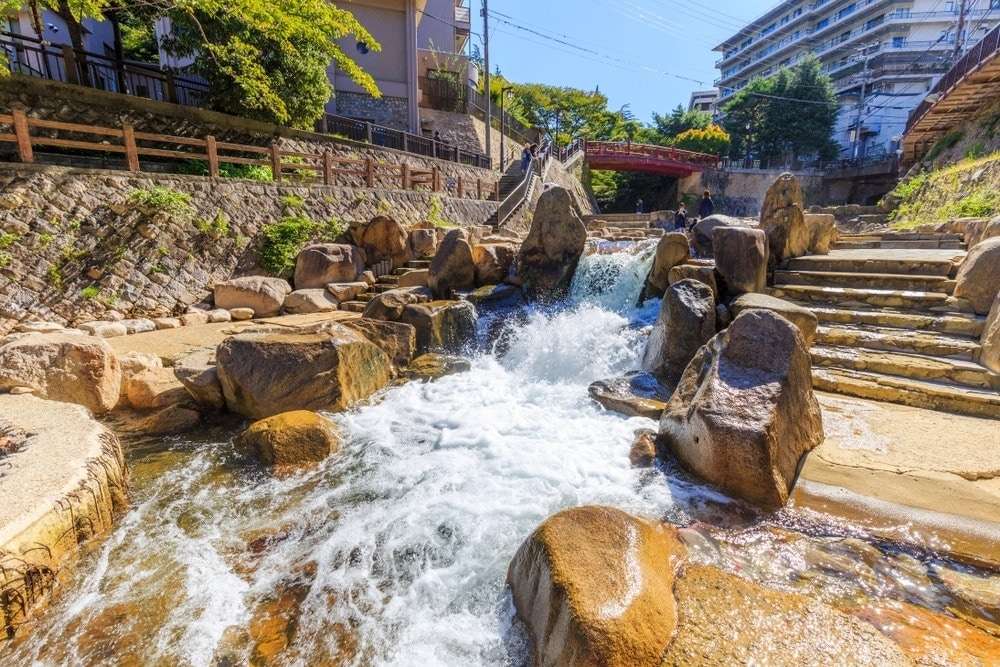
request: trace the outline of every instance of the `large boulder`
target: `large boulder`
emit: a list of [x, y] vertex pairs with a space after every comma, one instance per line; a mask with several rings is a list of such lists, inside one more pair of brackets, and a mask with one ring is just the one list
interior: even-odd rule
[[640, 372], [633, 372], [623, 376], [594, 382], [588, 388], [588, 392], [592, 399], [607, 409], [630, 416], [639, 416], [659, 420], [669, 398], [670, 391], [660, 383], [658, 379], [650, 373]]
[[979, 243], [970, 250], [963, 263], [956, 278], [955, 297], [967, 299], [977, 314], [984, 315], [988, 313], [1000, 288], [1000, 237], [995, 237]]
[[471, 369], [471, 362], [467, 359], [460, 357], [446, 354], [434, 353], [427, 353], [415, 358], [407, 368], [402, 371], [402, 376], [409, 380], [429, 382], [451, 375], [466, 372]]
[[385, 216], [377, 216], [360, 230], [359, 244], [364, 251], [368, 263], [373, 264], [384, 261], [390, 261], [395, 268], [401, 266], [410, 259], [409, 240], [409, 235], [405, 227], [393, 219]]
[[668, 284], [673, 285], [684, 280], [692, 279], [709, 286], [717, 302], [720, 301], [720, 293], [716, 278], [716, 273], [714, 265], [704, 264], [687, 264], [680, 264], [670, 269], [668, 273]]
[[836, 224], [836, 217], [832, 214], [805, 213], [804, 219], [809, 235], [808, 251], [810, 254], [823, 255], [829, 254], [833, 243], [837, 241], [839, 234]]
[[339, 430], [332, 421], [315, 412], [304, 410], [297, 410], [279, 414], [255, 422], [233, 441], [237, 450], [260, 461], [263, 465], [279, 467], [321, 462], [339, 449], [341, 441]]
[[118, 356], [119, 365], [121, 369], [120, 403], [124, 404], [127, 400], [126, 392], [129, 379], [134, 376], [147, 370], [161, 368], [163, 367], [162, 359], [154, 354], [134, 351]]
[[272, 317], [279, 314], [287, 296], [291, 291], [291, 287], [288, 282], [280, 278], [260, 276], [248, 276], [217, 283], [214, 287], [214, 303], [219, 308], [231, 309], [240, 308], [252, 308], [256, 317]]
[[772, 184], [765, 195], [760, 218], [760, 227], [766, 232], [770, 251], [770, 261], [775, 264], [789, 258], [805, 255], [809, 250], [810, 232], [805, 223], [802, 190], [797, 178], [789, 173], [784, 173]]
[[669, 285], [669, 272], [673, 267], [686, 262], [690, 256], [689, 242], [686, 234], [675, 232], [665, 234], [658, 243], [653, 264], [647, 277], [644, 290], [645, 298], [661, 297]]
[[469, 242], [467, 232], [462, 229], [453, 229], [447, 233], [431, 263], [428, 275], [428, 286], [437, 298], [450, 298], [455, 290], [464, 289], [471, 289], [475, 286], [476, 270], [472, 247]]
[[381, 349], [356, 331], [340, 326], [318, 333], [253, 333], [236, 335], [225, 340], [217, 349], [217, 368], [226, 403], [230, 411], [257, 419], [293, 410], [339, 410], [347, 408], [367, 398], [385, 386], [391, 378], [391, 361]]
[[426, 302], [431, 299], [430, 289], [425, 288], [397, 288], [379, 294], [369, 301], [361, 317], [370, 319], [394, 321], [398, 321], [407, 305]]
[[812, 389], [810, 353], [796, 326], [776, 313], [751, 309], [739, 315], [730, 326], [702, 348], [688, 366], [660, 421], [660, 442], [682, 465], [723, 491], [766, 508], [779, 508], [786, 503], [795, 479], [800, 458], [823, 440], [821, 413]]
[[390, 359], [397, 369], [407, 367], [416, 354], [416, 329], [411, 325], [400, 322], [363, 318], [343, 321], [342, 325], [354, 330], [361, 334], [380, 348]]
[[364, 270], [365, 264], [365, 257], [363, 252], [355, 246], [347, 244], [324, 243], [307, 246], [297, 255], [294, 276], [295, 289], [305, 289], [322, 288], [330, 283], [355, 282]]
[[587, 240], [587, 229], [578, 215], [572, 195], [566, 188], [554, 186], [542, 193], [536, 206], [528, 235], [522, 244], [518, 258], [518, 276], [528, 297], [544, 300], [558, 298], [567, 292]]
[[695, 280], [686, 279], [672, 285], [667, 289], [662, 300], [658, 318], [649, 337], [643, 357], [643, 368], [671, 388], [677, 384], [689, 363], [702, 346], [716, 334], [716, 318], [715, 299], [709, 286]]
[[215, 360], [216, 349], [208, 349], [194, 352], [176, 361], [172, 369], [174, 374], [197, 404], [203, 407], [221, 411], [225, 406], [225, 400], [219, 378]]
[[138, 410], [147, 410], [163, 408], [188, 402], [189, 396], [187, 391], [175, 375], [172, 368], [161, 368], [148, 369], [130, 377], [126, 384], [126, 394], [129, 405]]
[[736, 218], [719, 214], [715, 214], [701, 219], [693, 226], [691, 243], [699, 257], [712, 257], [714, 253], [714, 232], [718, 227], [739, 226], [746, 226], [744, 222]]
[[432, 350], [458, 351], [474, 338], [476, 329], [476, 312], [474, 306], [466, 301], [452, 301], [441, 300], [425, 303], [417, 303], [406, 306], [400, 316], [398, 321], [414, 326], [416, 333], [416, 345], [418, 352], [423, 353]]
[[802, 335], [807, 347], [811, 347], [814, 341], [818, 325], [818, 318], [811, 310], [788, 301], [764, 294], [756, 293], [748, 293], [738, 297], [729, 304], [730, 314], [734, 318], [745, 311], [753, 309], [767, 310], [779, 314], [794, 324]]
[[509, 243], [485, 243], [473, 246], [473, 260], [475, 267], [475, 281], [478, 286], [499, 284], [505, 280], [516, 257], [517, 251], [514, 245]]
[[410, 249], [413, 256], [417, 258], [432, 258], [436, 252], [437, 246], [437, 240], [436, 231], [433, 229], [415, 228], [410, 231], [409, 239]]
[[120, 398], [122, 375], [119, 362], [109, 344], [101, 338], [69, 333], [32, 333], [18, 336], [0, 345], [0, 391], [18, 388], [30, 388], [33, 394], [41, 398], [78, 404], [86, 407], [96, 414], [102, 414], [114, 409]]
[[762, 230], [747, 227], [723, 226], [716, 229], [713, 236], [716, 270], [722, 279], [724, 292], [730, 296], [747, 293], [760, 292], [766, 287], [768, 254], [766, 234]]
[[1000, 293], [995, 298], [985, 325], [981, 340], [980, 362], [995, 373], [1000, 374]]
[[686, 557], [686, 549], [672, 526], [631, 516], [619, 510], [605, 507], [582, 507], [566, 510], [547, 519], [523, 543], [512, 560], [507, 577], [517, 615], [528, 628], [536, 665], [624, 667], [658, 667], [678, 622], [673, 591], [676, 570]]
[[308, 289], [298, 289], [288, 294], [285, 298], [282, 310], [287, 314], [309, 314], [334, 311], [339, 308], [339, 301], [327, 289], [319, 288], [312, 288]]

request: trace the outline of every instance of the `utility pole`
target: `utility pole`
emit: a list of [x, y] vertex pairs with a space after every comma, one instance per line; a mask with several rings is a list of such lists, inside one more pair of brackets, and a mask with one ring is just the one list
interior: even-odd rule
[[965, 24], [967, 5], [967, 0], [961, 0], [960, 5], [958, 22], [955, 45], [954, 54], [956, 61], [961, 54], [963, 47], [963, 33], [965, 29]]
[[854, 160], [858, 159], [860, 146], [862, 117], [866, 95], [866, 87], [869, 61], [867, 53], [868, 46], [867, 45], [861, 49], [863, 57], [863, 68], [861, 76], [861, 85], [860, 96], [858, 104], [858, 111], [855, 130], [852, 155]]
[[486, 154], [492, 156], [491, 129], [492, 116], [491, 99], [491, 80], [489, 46], [489, 19], [488, 0], [482, 0], [483, 34], [485, 78], [484, 76], [485, 96], [485, 132]]

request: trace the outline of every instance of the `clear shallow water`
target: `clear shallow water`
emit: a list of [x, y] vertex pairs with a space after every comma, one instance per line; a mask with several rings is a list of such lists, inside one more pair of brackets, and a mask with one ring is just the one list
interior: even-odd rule
[[[336, 416], [346, 436], [344, 450], [317, 470], [277, 479], [236, 458], [228, 441], [235, 429], [219, 427], [192, 439], [131, 442], [128, 454], [135, 492], [133, 507], [110, 537], [80, 567], [33, 635], [14, 650], [11, 664], [165, 664], [198, 665], [259, 663], [277, 645], [278, 664], [469, 665], [523, 664], [527, 654], [505, 588], [506, 568], [519, 543], [549, 514], [569, 506], [602, 503], [687, 524], [700, 544], [695, 556], [771, 585], [797, 590], [832, 601], [885, 595], [941, 609], [952, 601], [927, 578], [937, 560], [871, 546], [848, 527], [813, 521], [806, 535], [788, 528], [802, 516], [753, 525], [751, 512], [669, 468], [640, 471], [629, 467], [627, 454], [635, 429], [655, 427], [652, 421], [606, 412], [587, 398], [588, 383], [637, 368], [645, 336], [641, 327], [655, 317], [657, 303], [634, 309], [651, 256], [647, 248], [637, 253], [587, 256], [578, 271], [568, 307], [519, 318], [503, 336], [505, 355], [474, 354], [473, 371], [426, 384], [410, 384], [388, 390], [376, 404]], [[729, 529], [709, 528], [698, 520], [724, 525]]]

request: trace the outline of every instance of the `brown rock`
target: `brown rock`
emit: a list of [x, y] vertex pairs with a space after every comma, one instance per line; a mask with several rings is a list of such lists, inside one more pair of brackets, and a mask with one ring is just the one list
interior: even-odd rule
[[622, 377], [594, 382], [588, 388], [588, 392], [592, 399], [607, 409], [630, 416], [639, 416], [659, 420], [669, 398], [670, 391], [661, 385], [655, 377], [648, 373], [637, 372], [628, 374]]
[[326, 285], [326, 289], [335, 300], [339, 303], [356, 299], [358, 296], [368, 291], [369, 285], [365, 282], [348, 282], [346, 283], [331, 283]]
[[677, 601], [678, 624], [672, 641], [663, 656], [660, 667], [688, 667], [692, 665], [765, 665], [776, 667], [824, 667], [832, 665], [858, 667], [912, 667], [912, 663], [892, 641], [867, 624], [840, 612], [816, 600], [790, 593], [768, 589], [714, 567], [688, 563], [674, 584], [673, 593]]
[[517, 614], [529, 630], [536, 665], [624, 667], [658, 667], [678, 622], [673, 591], [675, 571], [687, 553], [671, 526], [633, 517], [614, 508], [584, 507], [563, 511], [545, 520], [520, 547], [509, 567], [508, 580]]
[[[214, 286], [214, 299], [216, 307], [229, 309], [238, 308], [249, 308], [253, 309], [257, 317], [272, 317], [279, 314], [286, 296], [291, 292], [291, 287], [284, 279], [261, 276], [249, 276], [218, 283]], [[204, 319], [207, 323], [207, 314]]]
[[215, 362], [215, 349], [195, 352], [176, 361], [172, 369], [178, 380], [198, 405], [215, 410], [222, 410], [225, 406], [225, 401]]
[[201, 414], [189, 404], [174, 404], [164, 407], [133, 414], [124, 424], [122, 428], [125, 432], [138, 433], [149, 436], [157, 436], [176, 435], [189, 432], [201, 426]]
[[287, 314], [307, 314], [336, 311], [340, 304], [327, 289], [314, 288], [295, 290], [285, 297], [282, 311]]
[[824, 214], [806, 213], [803, 218], [809, 233], [808, 253], [812, 254], [825, 255], [829, 253], [833, 244], [839, 237], [835, 216], [831, 214]]
[[431, 299], [430, 291], [425, 288], [402, 288], [385, 291], [369, 301], [363, 313], [364, 318], [381, 320], [398, 321], [407, 305], [426, 302]]
[[363, 318], [353, 320], [343, 321], [343, 325], [358, 332], [380, 348], [390, 359], [396, 368], [406, 367], [412, 360], [416, 352], [416, 331], [413, 326], [406, 323]]
[[644, 429], [636, 432], [636, 436], [630, 449], [629, 456], [630, 463], [634, 467], [651, 467], [655, 461], [656, 455], [656, 432], [648, 429]]
[[977, 314], [985, 315], [989, 312], [1000, 288], [1000, 238], [995, 237], [979, 243], [970, 250], [957, 275], [954, 297], [968, 299]]
[[507, 276], [516, 256], [515, 245], [507, 243], [503, 244], [495, 243], [493, 244], [481, 244], [473, 247], [473, 260], [475, 267], [475, 281], [478, 286], [496, 284], [502, 282]]
[[783, 260], [808, 254], [810, 239], [810, 232], [805, 223], [802, 190], [797, 178], [788, 172], [780, 176], [769, 188], [764, 199], [760, 220], [760, 227], [767, 233], [770, 262], [779, 263]]
[[810, 356], [804, 340], [795, 325], [773, 312], [749, 309], [737, 317], [729, 327], [706, 344], [689, 364], [660, 421], [660, 441], [686, 468], [729, 494], [770, 509], [786, 504], [801, 457], [823, 440], [821, 413], [812, 389]]
[[675, 266], [668, 273], [668, 284], [672, 285], [684, 280], [692, 279], [707, 285], [711, 290], [716, 301], [719, 301], [719, 293], [714, 266], [693, 264], [688, 263]]
[[811, 347], [814, 341], [818, 325], [818, 318], [811, 310], [785, 300], [763, 294], [754, 293], [741, 295], [731, 303], [729, 308], [734, 318], [744, 311], [752, 309], [760, 309], [774, 312], [784, 317], [796, 325], [803, 337], [807, 347]]
[[138, 352], [133, 351], [118, 357], [119, 364], [122, 376], [120, 395], [120, 401], [127, 401], [127, 385], [130, 378], [144, 371], [163, 367], [162, 360], [157, 356], [153, 354]]
[[83, 405], [96, 414], [103, 414], [113, 409], [119, 400], [121, 383], [121, 369], [117, 358], [108, 343], [99, 338], [66, 333], [36, 334], [23, 335], [0, 345], [0, 391], [29, 386], [37, 397]]
[[440, 300], [426, 303], [406, 305], [398, 321], [412, 325], [416, 331], [417, 351], [422, 352], [437, 350], [458, 351], [475, 337], [476, 313], [472, 304], [464, 301], [448, 301]]
[[472, 289], [475, 285], [476, 268], [473, 258], [472, 246], [468, 243], [466, 231], [462, 229], [453, 229], [447, 233], [431, 263], [428, 275], [428, 286], [437, 298], [450, 298], [456, 289]]
[[[386, 260], [391, 261], [394, 268], [401, 266], [410, 259], [407, 229], [393, 219], [385, 216], [378, 216], [370, 221], [362, 230], [360, 244], [370, 265]], [[338, 282], [331, 279], [329, 282]]]
[[173, 369], [160, 367], [145, 370], [129, 378], [126, 387], [126, 394], [130, 405], [134, 408], [140, 410], [145, 410], [161, 408], [186, 402], [188, 398], [188, 392], [180, 382], [175, 375]]
[[744, 222], [739, 219], [724, 215], [716, 214], [699, 220], [693, 227], [691, 243], [699, 257], [712, 257], [714, 253], [713, 239], [715, 230], [720, 227], [733, 226], [746, 226]]
[[431, 229], [421, 229], [419, 228], [410, 230], [409, 239], [410, 249], [413, 256], [417, 258], [431, 258], [435, 255], [437, 248], [437, 240], [435, 230]]
[[365, 264], [365, 255], [358, 247], [347, 244], [324, 243], [307, 246], [297, 255], [294, 276], [294, 284], [297, 289], [322, 288], [331, 283], [356, 281], [364, 270]]
[[250, 308], [234, 308], [229, 311], [231, 319], [234, 321], [246, 321], [254, 318], [255, 312]]
[[716, 270], [722, 279], [725, 293], [730, 296], [747, 293], [760, 292], [766, 287], [768, 255], [768, 250], [766, 234], [762, 230], [748, 227], [724, 227], [716, 229], [713, 236]]
[[578, 263], [586, 245], [587, 231], [577, 212], [572, 195], [564, 187], [554, 186], [543, 192], [537, 203], [528, 235], [522, 244], [518, 258], [518, 276], [529, 298], [546, 300], [558, 298], [567, 293]]
[[245, 334], [230, 337], [219, 346], [217, 353], [217, 367], [227, 406], [232, 412], [259, 419], [296, 409], [325, 410], [339, 410], [347, 408], [367, 398], [387, 384], [391, 376], [391, 362], [384, 352], [360, 334], [346, 327], [332, 327], [328, 333], [300, 334], [293, 333]]
[[665, 234], [658, 243], [654, 263], [646, 280], [645, 293], [646, 298], [661, 297], [670, 283], [668, 278], [669, 272], [673, 267], [686, 262], [690, 256], [690, 250], [688, 238], [685, 234], [676, 232]]
[[980, 363], [996, 373], [1000, 373], [1000, 294], [998, 294], [994, 301], [985, 325], [981, 340]]
[[445, 376], [465, 372], [471, 370], [471, 362], [461, 357], [436, 353], [428, 353], [415, 358], [409, 366], [402, 373], [405, 378], [427, 382], [435, 380]]
[[643, 357], [643, 368], [655, 376], [668, 387], [675, 387], [691, 360], [703, 345], [715, 335], [715, 301], [711, 289], [703, 283], [691, 279], [687, 279], [670, 285], [664, 294], [658, 318], [649, 337]]
[[429, 283], [429, 269], [415, 269], [407, 272], [399, 276], [397, 284], [399, 288], [414, 287], [428, 287]]
[[234, 443], [238, 450], [268, 466], [285, 466], [321, 462], [339, 449], [341, 441], [339, 431], [333, 422], [317, 413], [306, 410], [297, 410], [279, 414], [256, 422], [237, 437]]

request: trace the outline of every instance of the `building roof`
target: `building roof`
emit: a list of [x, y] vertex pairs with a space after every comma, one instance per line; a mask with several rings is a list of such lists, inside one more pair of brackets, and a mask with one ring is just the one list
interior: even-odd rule
[[[735, 41], [743, 37], [752, 35], [757, 33], [762, 25], [764, 25], [773, 18], [778, 18], [787, 9], [799, 3], [803, 0], [783, 0], [753, 21], [748, 22], [746, 26], [712, 49], [715, 51], [724, 51], [726, 46]], [[804, 3], [808, 5], [808, 0]]]

